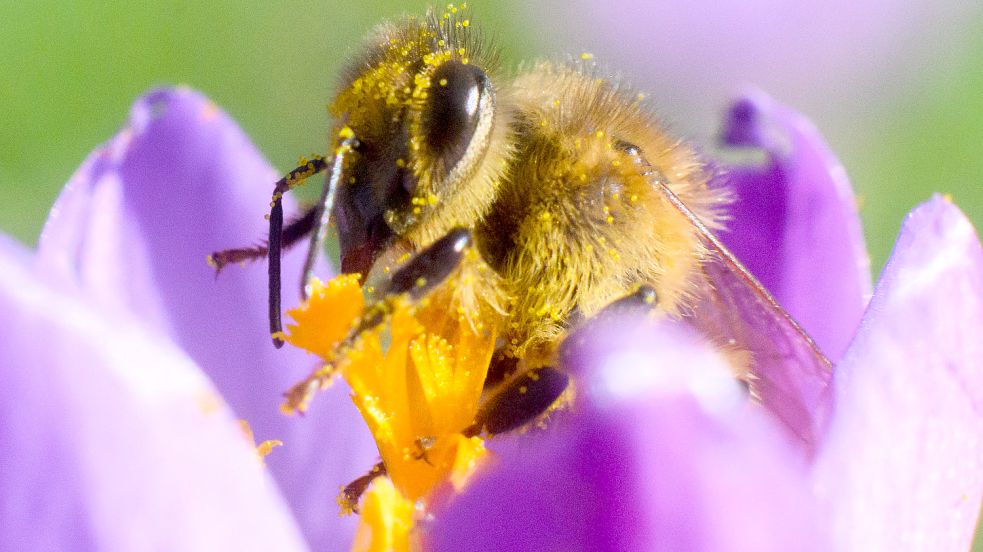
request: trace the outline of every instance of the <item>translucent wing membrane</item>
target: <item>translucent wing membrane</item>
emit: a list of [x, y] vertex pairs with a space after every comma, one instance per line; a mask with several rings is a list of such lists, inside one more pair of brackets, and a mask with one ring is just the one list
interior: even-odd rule
[[723, 245], [698, 218], [669, 188], [664, 177], [639, 158], [653, 184], [666, 200], [688, 219], [700, 233], [709, 251], [703, 271], [709, 285], [699, 286], [696, 299], [690, 312], [685, 316], [688, 322], [723, 346], [748, 355], [747, 379], [752, 395], [777, 416], [792, 434], [804, 444], [807, 453], [811, 454], [824, 422], [826, 390], [832, 375], [832, 365], [815, 343], [756, 279]]
[[822, 425], [824, 399], [831, 376], [831, 364], [801, 327], [779, 306], [768, 292], [714, 239], [708, 238], [712, 252], [703, 269], [711, 285], [703, 287], [691, 313], [686, 319], [704, 333], [715, 338], [718, 342], [749, 354], [749, 372], [747, 379], [752, 395], [777, 416], [795, 436], [803, 441], [808, 452], [812, 451]]

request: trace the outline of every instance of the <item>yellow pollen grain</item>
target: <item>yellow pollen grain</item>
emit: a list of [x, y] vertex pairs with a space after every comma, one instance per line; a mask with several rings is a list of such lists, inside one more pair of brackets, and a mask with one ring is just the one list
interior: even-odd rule
[[580, 59], [585, 60], [589, 60], [594, 58], [593, 54], [588, 52], [584, 52], [580, 54]]
[[445, 78], [442, 78], [438, 81], [440, 86], [445, 87], [447, 86], [448, 82], [449, 81]]

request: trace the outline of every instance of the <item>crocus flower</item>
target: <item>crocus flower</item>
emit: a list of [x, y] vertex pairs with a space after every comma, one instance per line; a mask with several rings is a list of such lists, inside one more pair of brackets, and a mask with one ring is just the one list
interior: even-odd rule
[[[447, 549], [688, 547], [756, 549], [836, 546], [845, 549], [967, 544], [981, 497], [980, 346], [972, 339], [980, 323], [983, 259], [973, 229], [945, 199], [936, 199], [912, 214], [863, 321], [856, 329], [865, 300], [863, 250], [859, 237], [851, 198], [829, 173], [834, 166], [818, 137], [790, 112], [755, 96], [733, 110], [728, 137], [768, 150], [771, 165], [731, 169], [747, 182], [736, 216], [758, 221], [728, 237], [736, 250], [745, 231], [778, 253], [772, 279], [785, 300], [799, 299], [803, 313], [818, 312], [817, 301], [838, 313], [835, 320], [816, 315], [806, 328], [851, 344], [839, 363], [828, 403], [830, 422], [812, 458], [795, 452], [767, 409], [750, 404], [700, 337], [676, 325], [604, 320], [579, 330], [563, 353], [583, 392], [569, 413], [545, 431], [499, 442], [498, 453], [470, 481], [454, 488], [420, 531], [424, 543]], [[304, 419], [279, 416], [281, 393], [317, 366], [309, 357], [271, 349], [265, 330], [265, 274], [261, 266], [229, 271], [216, 280], [204, 262], [204, 254], [262, 234], [272, 172], [238, 130], [216, 107], [189, 90], [161, 90], [138, 101], [129, 126], [85, 163], [56, 204], [36, 254], [0, 240], [0, 295], [8, 322], [0, 330], [2, 468], [0, 472], [0, 549], [348, 549], [355, 519], [338, 520], [333, 500], [339, 486], [363, 473], [378, 455], [339, 382], [311, 403]], [[826, 298], [809, 293], [809, 276], [798, 267], [816, 235], [833, 238], [822, 253]], [[744, 192], [756, 183], [783, 191], [774, 211], [755, 214]], [[234, 419], [247, 420], [257, 438], [284, 441], [261, 464]], [[759, 140], [767, 123], [792, 137], [796, 148], [783, 152]], [[802, 204], [811, 204], [830, 216], [802, 222]], [[300, 260], [296, 254], [284, 260], [287, 282], [296, 277]], [[769, 264], [747, 257], [752, 269]]]

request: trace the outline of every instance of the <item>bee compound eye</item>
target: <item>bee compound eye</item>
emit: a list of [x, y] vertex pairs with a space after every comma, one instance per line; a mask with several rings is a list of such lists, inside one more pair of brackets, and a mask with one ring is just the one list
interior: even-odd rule
[[428, 109], [425, 119], [426, 140], [430, 150], [444, 160], [444, 166], [450, 169], [463, 157], [474, 135], [481, 113], [482, 98], [486, 93], [487, 76], [480, 68], [453, 60], [444, 63], [437, 69], [431, 79], [431, 87]]

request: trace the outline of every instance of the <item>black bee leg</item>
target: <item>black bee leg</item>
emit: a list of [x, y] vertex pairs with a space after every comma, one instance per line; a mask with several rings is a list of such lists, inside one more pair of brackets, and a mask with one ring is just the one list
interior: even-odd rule
[[[256, 259], [264, 256], [268, 258], [269, 294], [269, 317], [271, 334], [281, 332], [280, 297], [281, 278], [280, 259], [282, 249], [293, 245], [316, 228], [321, 232], [319, 223], [323, 209], [323, 201], [284, 228], [283, 219], [282, 197], [284, 193], [301, 184], [308, 178], [324, 170], [329, 165], [322, 157], [315, 158], [292, 170], [275, 184], [269, 217], [269, 231], [267, 244], [249, 248], [231, 249], [217, 252], [208, 256], [208, 261], [218, 272], [228, 264]], [[284, 343], [275, 337], [272, 342], [279, 348]]]
[[475, 436], [483, 431], [493, 434], [503, 433], [520, 427], [538, 418], [553, 406], [567, 388], [570, 377], [555, 367], [543, 367], [516, 374], [492, 391], [479, 410], [474, 425], [464, 433]]
[[[230, 249], [216, 252], [208, 256], [207, 261], [216, 271], [216, 275], [228, 265], [241, 263], [267, 257], [268, 253], [268, 246], [264, 243], [262, 244], [247, 248]], [[288, 249], [294, 246], [312, 231], [318, 214], [318, 209], [314, 207], [305, 212], [301, 217], [289, 223], [283, 230], [281, 235], [282, 249]]]
[[378, 477], [386, 475], [387, 473], [385, 466], [382, 462], [379, 462], [366, 474], [354, 480], [344, 487], [337, 500], [342, 509], [342, 513], [359, 513], [358, 504], [361, 497], [372, 481]]
[[[270, 331], [272, 335], [277, 335], [282, 329], [281, 316], [281, 270], [280, 261], [282, 245], [283, 219], [282, 197], [284, 193], [301, 183], [309, 177], [322, 171], [327, 167], [327, 163], [320, 157], [315, 159], [291, 171], [276, 183], [271, 203], [271, 211], [269, 217], [268, 262], [269, 294], [269, 313]], [[283, 343], [281, 339], [273, 337], [273, 345], [278, 348], [282, 347]]]
[[[520, 360], [503, 354], [495, 356], [489, 369], [489, 376], [498, 380], [486, 385], [489, 394], [479, 411], [475, 423], [467, 433], [475, 435], [483, 431], [493, 434], [511, 431], [537, 419], [555, 405], [569, 385], [569, 376], [555, 367], [544, 367], [517, 373]], [[603, 317], [634, 311], [649, 311], [657, 306], [656, 293], [652, 287], [643, 284], [634, 292], [610, 303], [595, 316]]]
[[472, 238], [469, 230], [462, 228], [455, 228], [411, 259], [395, 272], [382, 290], [385, 295], [395, 295], [407, 293], [414, 299], [419, 299], [445, 280], [460, 263], [465, 250], [472, 244]]
[[472, 245], [472, 238], [469, 230], [462, 228], [455, 228], [416, 255], [395, 271], [381, 289], [380, 299], [366, 309], [366, 312], [349, 337], [340, 347], [342, 353], [361, 333], [379, 325], [392, 310], [394, 300], [406, 294], [413, 300], [420, 300], [446, 279], [460, 263], [464, 256], [465, 250]]

